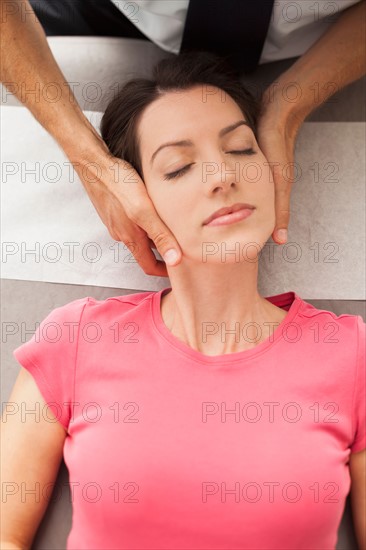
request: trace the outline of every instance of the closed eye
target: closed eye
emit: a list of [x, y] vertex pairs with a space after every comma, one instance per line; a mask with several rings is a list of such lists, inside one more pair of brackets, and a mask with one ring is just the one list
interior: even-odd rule
[[[188, 165], [177, 171], [167, 174], [164, 176], [164, 180], [168, 180], [179, 177], [186, 173], [190, 166], [194, 164], [195, 163], [192, 163]], [[256, 153], [252, 148], [251, 148], [244, 150], [232, 151], [228, 152], [228, 154], [241, 155], [252, 155]]]

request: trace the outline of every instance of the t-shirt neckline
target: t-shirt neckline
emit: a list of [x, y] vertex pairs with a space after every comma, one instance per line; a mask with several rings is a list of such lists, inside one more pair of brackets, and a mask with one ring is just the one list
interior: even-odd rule
[[[178, 338], [168, 329], [163, 320], [161, 313], [161, 297], [173, 288], [167, 287], [152, 294], [151, 307], [151, 314], [153, 321], [153, 325], [159, 334], [164, 338], [167, 343], [177, 351], [191, 359], [195, 360], [201, 363], [211, 364], [222, 363], [233, 363], [253, 358], [271, 349], [281, 340], [287, 336], [286, 330], [297, 316], [300, 307], [303, 301], [294, 291], [289, 291], [281, 294], [265, 297], [269, 301], [278, 307], [287, 310], [287, 314], [278, 326], [274, 328], [271, 335], [252, 349], [232, 353], [213, 356], [206, 355], [192, 348]], [[288, 340], [293, 342], [293, 335], [291, 335]]]

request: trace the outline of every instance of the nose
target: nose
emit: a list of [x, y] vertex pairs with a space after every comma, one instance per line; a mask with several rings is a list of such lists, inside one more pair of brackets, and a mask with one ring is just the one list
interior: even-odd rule
[[217, 159], [214, 161], [208, 161], [203, 163], [202, 170], [202, 174], [203, 184], [208, 194], [223, 192], [228, 192], [231, 188], [235, 188], [240, 180], [240, 165], [239, 160], [231, 159], [224, 153], [221, 155], [217, 155]]

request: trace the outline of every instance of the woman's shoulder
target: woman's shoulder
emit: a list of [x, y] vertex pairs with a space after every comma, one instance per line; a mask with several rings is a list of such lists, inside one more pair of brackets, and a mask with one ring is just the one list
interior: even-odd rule
[[116, 315], [119, 316], [132, 312], [137, 315], [141, 312], [145, 312], [150, 306], [151, 299], [156, 292], [151, 291], [142, 292], [111, 296], [103, 299], [88, 295], [88, 296], [71, 301], [56, 309], [62, 314], [67, 314], [71, 311], [79, 310], [82, 319], [94, 319], [102, 317], [109, 320]]
[[130, 313], [136, 316], [143, 314], [146, 316], [146, 312], [150, 306], [150, 301], [155, 292], [150, 291], [146, 292], [133, 293], [122, 295], [111, 296], [104, 299], [100, 299], [90, 295], [70, 301], [60, 305], [55, 305], [41, 321], [44, 324], [54, 324], [81, 323], [88, 322], [99, 319], [108, 322], [115, 316], [119, 317], [126, 314]]
[[337, 326], [338, 329], [343, 329], [347, 331], [357, 332], [361, 330], [365, 330], [365, 323], [362, 315], [347, 313], [337, 313], [328, 309], [315, 305], [303, 297], [295, 291], [291, 290], [280, 294], [273, 295], [267, 298], [273, 307], [273, 311], [277, 310], [279, 317], [281, 317], [281, 311], [290, 313], [289, 317], [291, 321], [301, 325], [319, 323]]
[[300, 300], [299, 315], [304, 319], [311, 319], [318, 320], [322, 319], [329, 322], [334, 322], [346, 328], [350, 328], [364, 324], [365, 324], [362, 316], [357, 314], [345, 313], [337, 313], [333, 311], [313, 304], [309, 301], [298, 296], [299, 302]]
[[131, 309], [131, 307], [139, 305], [150, 300], [155, 293], [156, 292], [150, 291], [146, 291], [144, 292], [132, 293], [120, 295], [110, 296], [106, 298], [102, 299], [97, 298], [93, 296], [88, 296], [80, 300], [85, 303], [90, 307], [93, 308], [106, 310], [110, 309], [117, 308]]
[[[321, 341], [334, 343], [334, 342], [346, 345], [348, 350], [360, 348], [365, 338], [366, 325], [363, 317], [359, 314], [343, 313], [335, 312], [317, 305], [318, 301], [315, 301], [315, 304], [299, 295], [297, 292], [292, 290], [284, 293], [269, 297], [271, 304], [288, 313], [282, 322], [286, 325], [286, 330], [293, 326], [302, 334], [314, 334], [314, 340], [317, 344]], [[328, 300], [325, 304], [329, 304]]]
[[366, 325], [364, 319], [361, 315], [348, 313], [338, 313], [324, 308], [318, 307], [303, 299], [300, 299], [300, 306], [298, 310], [296, 320], [303, 330], [312, 334], [315, 342], [319, 345], [319, 342], [340, 344], [348, 353], [355, 353], [359, 356], [364, 355]]

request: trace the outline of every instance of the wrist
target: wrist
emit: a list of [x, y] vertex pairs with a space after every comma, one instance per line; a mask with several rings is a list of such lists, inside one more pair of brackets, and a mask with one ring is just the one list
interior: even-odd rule
[[268, 114], [271, 122], [275, 121], [278, 129], [286, 128], [289, 134], [296, 134], [301, 125], [314, 108], [314, 104], [304, 92], [304, 86], [296, 78], [289, 73], [284, 73], [279, 80], [273, 82], [264, 92], [262, 98], [262, 117], [266, 119]]
[[[73, 165], [75, 170], [78, 174], [84, 187], [89, 188], [89, 183], [94, 183], [97, 181], [101, 184], [107, 186], [111, 183], [116, 182], [116, 178], [123, 173], [130, 175], [131, 169], [131, 165], [120, 159], [116, 159], [109, 150], [107, 145], [91, 124], [86, 119], [87, 124], [83, 123], [63, 138], [57, 140], [59, 144], [70, 161]], [[119, 163], [117, 168], [116, 162]]]
[[99, 159], [105, 159], [106, 155], [111, 156], [109, 152], [108, 147], [93, 127], [90, 128], [84, 125], [79, 128], [74, 128], [72, 132], [67, 132], [57, 140], [60, 146], [63, 150], [70, 161], [74, 163], [79, 163], [98, 162]]
[[83, 127], [78, 130], [74, 130], [73, 134], [70, 138], [58, 141], [58, 142], [80, 179], [80, 182], [87, 191], [92, 184], [106, 182], [105, 174], [110, 172], [109, 168], [113, 164], [111, 160], [112, 157], [105, 142], [97, 135]]

